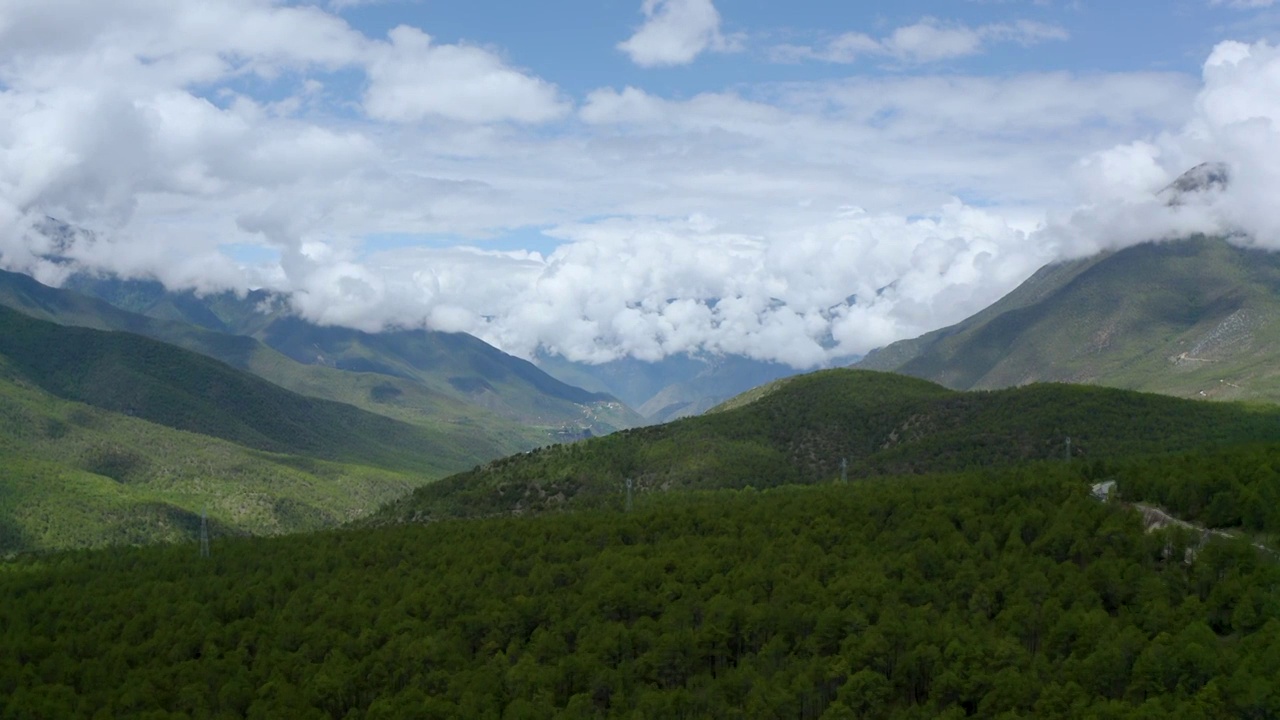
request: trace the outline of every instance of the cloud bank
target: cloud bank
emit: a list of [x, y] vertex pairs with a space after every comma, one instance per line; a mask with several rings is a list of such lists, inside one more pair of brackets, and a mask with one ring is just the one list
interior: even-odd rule
[[[1280, 50], [1265, 43], [1217, 45], [1198, 79], [1174, 73], [1031, 73], [992, 77], [940, 74], [761, 83], [677, 98], [634, 87], [601, 87], [576, 97], [490, 48], [435, 40], [426, 29], [401, 26], [380, 37], [365, 36], [325, 9], [254, 0], [101, 0], [28, 0], [0, 4], [0, 263], [57, 284], [72, 269], [115, 272], [205, 291], [267, 287], [292, 294], [295, 311], [312, 321], [376, 330], [389, 325], [467, 331], [518, 355], [546, 351], [589, 362], [697, 351], [737, 353], [808, 368], [963, 319], [1003, 295], [1045, 262], [1190, 232], [1236, 232], [1239, 242], [1280, 247], [1280, 212], [1271, 200], [1280, 188]], [[709, 3], [672, 2], [645, 2], [646, 22], [625, 51], [658, 65], [716, 48], [720, 19]], [[1229, 190], [1172, 208], [1154, 195], [1184, 170], [1208, 159], [1230, 164], [1234, 180]], [[700, 19], [692, 40], [635, 42], [678, 12]], [[977, 32], [979, 43], [1053, 38], [1014, 25]], [[38, 231], [47, 215], [93, 231], [59, 239]], [[896, 33], [874, 42], [910, 48]], [[72, 259], [70, 267], [46, 260], [52, 252]], [[965, 30], [937, 20], [936, 32]]]

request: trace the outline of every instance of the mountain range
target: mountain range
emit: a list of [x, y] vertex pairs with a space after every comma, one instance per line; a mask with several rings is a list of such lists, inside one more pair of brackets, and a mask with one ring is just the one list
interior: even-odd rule
[[265, 534], [324, 528], [361, 516], [400, 494], [482, 457], [502, 452], [497, 445], [397, 420], [343, 403], [300, 395], [209, 357], [133, 333], [63, 326], [0, 307], [0, 538], [0, 552], [39, 550], [190, 537], [202, 514], [223, 534]]
[[408, 330], [376, 334], [310, 325], [288, 315], [270, 295], [171, 293], [157, 283], [80, 278], [71, 283], [110, 299], [43, 285], [25, 275], [0, 271], [0, 411], [8, 430], [0, 449], [5, 465], [0, 490], [0, 552], [189, 538], [204, 511], [218, 532], [260, 534], [326, 528], [362, 515], [418, 485], [503, 455], [640, 423], [643, 419], [612, 397], [575, 388], [467, 335]]
[[297, 364], [379, 376], [381, 384], [369, 393], [374, 405], [412, 406], [403, 397], [408, 392], [454, 399], [523, 425], [540, 427], [554, 439], [565, 427], [599, 434], [640, 423], [642, 419], [609, 395], [582, 390], [549, 376], [529, 362], [500, 351], [470, 335], [422, 330], [391, 329], [378, 333], [310, 323], [290, 313], [286, 297], [258, 290], [241, 296], [229, 291], [201, 296], [191, 291], [171, 292], [158, 282], [82, 275], [70, 277], [64, 289], [100, 299], [118, 309], [162, 321], [179, 322], [214, 332], [253, 339]]

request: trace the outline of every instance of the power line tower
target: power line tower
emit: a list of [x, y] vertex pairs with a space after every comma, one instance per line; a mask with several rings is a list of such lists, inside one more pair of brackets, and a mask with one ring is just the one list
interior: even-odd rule
[[626, 501], [625, 510], [628, 514], [632, 511], [633, 501], [633, 481], [630, 477], [625, 479], [626, 493]]
[[202, 510], [200, 532], [199, 543], [200, 541], [200, 557], [205, 558], [210, 557], [209, 537], [208, 532], [207, 511], [207, 507]]
[[1065, 458], [1068, 462], [1072, 459], [1071, 450], [1071, 439], [1068, 435], [1065, 440]]
[[841, 483], [848, 483], [848, 476], [847, 471], [848, 467], [847, 458], [842, 458], [840, 466], [841, 468]]

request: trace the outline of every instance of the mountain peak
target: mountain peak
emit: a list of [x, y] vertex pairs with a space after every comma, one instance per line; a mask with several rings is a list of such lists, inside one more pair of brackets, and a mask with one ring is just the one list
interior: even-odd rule
[[1167, 204], [1173, 206], [1182, 204], [1188, 195], [1194, 193], [1221, 192], [1229, 186], [1231, 179], [1230, 167], [1222, 162], [1212, 161], [1202, 163], [1185, 172], [1157, 194], [1161, 197], [1167, 198]]

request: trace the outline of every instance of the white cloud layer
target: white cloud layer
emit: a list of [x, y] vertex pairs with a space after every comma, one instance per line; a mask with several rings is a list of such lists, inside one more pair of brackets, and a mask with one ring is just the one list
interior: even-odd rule
[[[1222, 43], [1208, 57], [1200, 80], [1170, 73], [899, 76], [755, 85], [673, 99], [635, 87], [600, 88], [579, 99], [478, 45], [438, 43], [422, 29], [399, 27], [384, 38], [366, 37], [326, 10], [256, 0], [9, 1], [0, 4], [0, 263], [57, 283], [69, 269], [41, 258], [56, 251], [79, 264], [206, 290], [266, 286], [293, 293], [295, 309], [310, 320], [370, 329], [399, 324], [471, 332], [511, 352], [530, 354], [540, 348], [588, 361], [702, 350], [743, 354], [807, 367], [960, 320], [1001, 296], [1046, 261], [1193, 231], [1239, 231], [1243, 242], [1280, 248], [1280, 213], [1272, 200], [1280, 189], [1280, 51], [1267, 44]], [[1235, 181], [1228, 190], [1171, 208], [1153, 195], [1182, 171], [1207, 159], [1229, 163]], [[59, 246], [33, 229], [48, 214], [94, 230]], [[541, 228], [544, 252], [483, 250], [489, 237], [532, 237]], [[979, 43], [1033, 40], [1035, 33], [1010, 29], [979, 32]], [[716, 46], [719, 18], [705, 29], [692, 55]], [[651, 24], [679, 8], [655, 2], [646, 6]]]

